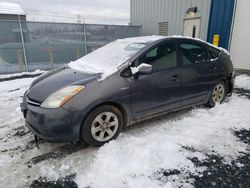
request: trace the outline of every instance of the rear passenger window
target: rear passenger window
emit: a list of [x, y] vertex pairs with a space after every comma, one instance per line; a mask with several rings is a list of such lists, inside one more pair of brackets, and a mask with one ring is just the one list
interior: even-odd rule
[[210, 55], [212, 59], [214, 59], [218, 58], [221, 52], [220, 50], [209, 46], [208, 49], [209, 55]]
[[207, 53], [207, 50], [201, 45], [196, 44], [189, 42], [182, 42], [180, 45], [180, 46], [182, 53], [183, 65], [187, 65], [192, 64], [203, 62], [209, 59], [209, 57]]

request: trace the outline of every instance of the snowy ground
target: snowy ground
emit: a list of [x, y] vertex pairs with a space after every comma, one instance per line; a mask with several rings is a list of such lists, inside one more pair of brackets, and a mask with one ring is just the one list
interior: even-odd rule
[[23, 118], [19, 106], [23, 93], [35, 78], [26, 78], [8, 81], [0, 82], [0, 102], [1, 106], [0, 111], [0, 177], [1, 187], [110, 187], [118, 188], [127, 187], [163, 187], [167, 188], [178, 187], [250, 187], [250, 99], [250, 77], [242, 75], [237, 77], [235, 93], [222, 104], [211, 109], [203, 107], [185, 110], [139, 124], [131, 127], [122, 132], [118, 139], [107, 144], [100, 148], [88, 148], [75, 144], [56, 144], [40, 143], [40, 149], [36, 148], [32, 134], [25, 127]]
[[0, 81], [4, 81], [17, 79], [21, 78], [34, 77], [41, 75], [41, 74], [47, 72], [43, 70], [36, 70], [32, 72], [25, 72], [10, 74], [6, 74], [0, 75]]

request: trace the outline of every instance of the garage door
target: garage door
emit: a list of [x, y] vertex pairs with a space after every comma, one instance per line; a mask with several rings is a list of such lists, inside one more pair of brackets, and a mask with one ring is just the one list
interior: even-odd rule
[[231, 45], [230, 51], [234, 64], [235, 68], [243, 69], [247, 69], [250, 70], [250, 11], [249, 13], [250, 7], [250, 0], [238, 0], [237, 2], [235, 18], [235, 22], [233, 27], [233, 31]]

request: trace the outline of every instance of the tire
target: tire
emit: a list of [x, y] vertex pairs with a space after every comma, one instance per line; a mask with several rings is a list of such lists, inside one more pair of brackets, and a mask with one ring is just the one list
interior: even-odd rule
[[91, 146], [95, 147], [99, 147], [113, 139], [117, 138], [120, 133], [123, 126], [124, 122], [122, 114], [119, 109], [113, 106], [109, 105], [104, 105], [96, 108], [91, 111], [87, 116], [84, 122], [83, 123], [81, 130], [81, 135], [80, 133], [81, 138]]
[[227, 90], [224, 82], [222, 81], [220, 81], [220, 82], [216, 84], [213, 88], [209, 97], [209, 99], [206, 105], [206, 106], [211, 108], [215, 106], [217, 103], [220, 104], [225, 100]]

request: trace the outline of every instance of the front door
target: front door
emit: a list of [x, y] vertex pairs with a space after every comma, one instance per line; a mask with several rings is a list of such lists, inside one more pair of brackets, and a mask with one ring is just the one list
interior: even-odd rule
[[199, 38], [200, 36], [199, 37], [200, 31], [200, 18], [196, 18], [194, 19], [185, 19], [184, 22], [184, 28], [183, 35], [186, 36], [192, 37], [195, 38]]
[[148, 75], [139, 75], [135, 76], [132, 80], [132, 99], [133, 113], [134, 119], [136, 119], [144, 117], [165, 111], [180, 107], [181, 103], [181, 94], [180, 71], [178, 67], [177, 60], [176, 45], [174, 40], [165, 42], [154, 47], [148, 51], [143, 55], [135, 62], [135, 67], [142, 63], [152, 64], [153, 70], [152, 74]]

